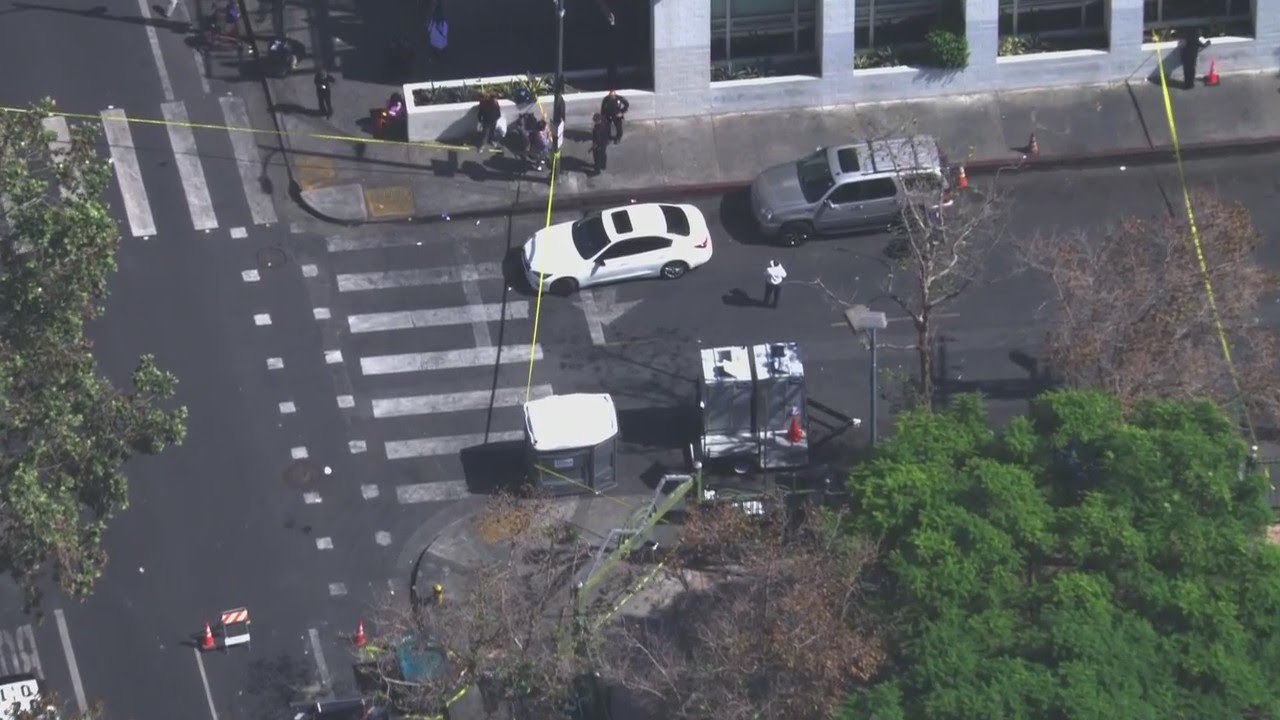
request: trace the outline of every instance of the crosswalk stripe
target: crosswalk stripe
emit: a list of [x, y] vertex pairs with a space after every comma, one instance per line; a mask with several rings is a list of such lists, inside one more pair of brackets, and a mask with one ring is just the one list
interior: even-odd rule
[[[491, 366], [499, 362], [506, 364], [530, 362], [530, 348], [526, 344], [502, 348], [489, 347], [365, 357], [360, 360], [362, 374], [368, 376], [412, 372], [434, 371], [445, 369]], [[533, 349], [533, 360], [542, 360], [542, 348], [536, 344]]]
[[524, 431], [485, 433], [392, 441], [384, 443], [388, 460], [457, 454], [465, 449], [490, 443], [518, 441], [524, 438]]
[[[362, 333], [465, 324], [476, 322], [495, 322], [503, 319], [504, 303], [492, 303], [456, 307], [373, 313], [352, 315], [347, 318], [351, 333]], [[519, 301], [506, 304], [506, 320], [522, 320], [528, 318], [528, 301]]]
[[71, 140], [69, 126], [65, 116], [51, 116], [41, 119], [44, 129], [51, 132], [55, 135], [55, 139], [50, 141], [48, 146], [52, 154], [56, 156], [70, 150], [70, 144]]
[[481, 263], [474, 266], [474, 273], [468, 268], [454, 266], [391, 271], [339, 274], [336, 279], [339, 292], [352, 292], [457, 283], [467, 280], [481, 280], [500, 279], [504, 276], [500, 263]]
[[[372, 400], [372, 410], [374, 418], [383, 418], [486, 409], [492, 407], [510, 407], [522, 405], [525, 401], [525, 387], [457, 393], [376, 399]], [[530, 399], [538, 399], [552, 394], [551, 385], [538, 385], [530, 389]]]
[[457, 480], [396, 486], [397, 502], [401, 504], [412, 504], [430, 502], [437, 502], [466, 499], [471, 495], [465, 480]]
[[331, 253], [414, 246], [423, 244], [426, 231], [419, 229], [411, 229], [391, 235], [332, 236], [327, 239], [327, 250]]
[[209, 192], [203, 168], [185, 104], [180, 101], [163, 103], [161, 107], [170, 141], [194, 228], [198, 230], [209, 230], [217, 227], [218, 223]]
[[[265, 177], [265, 169], [262, 164], [257, 143], [253, 134], [233, 130], [229, 133], [238, 170], [254, 224], [260, 225], [277, 223], [277, 217], [273, 201], [269, 193], [265, 192], [260, 178]], [[246, 106], [242, 98], [233, 96], [221, 96], [219, 101], [226, 124], [231, 128], [247, 128], [251, 127]]]
[[152, 237], [157, 232], [145, 188], [130, 128], [124, 110], [116, 108], [100, 111], [113, 165], [122, 196], [131, 232], [134, 237]]

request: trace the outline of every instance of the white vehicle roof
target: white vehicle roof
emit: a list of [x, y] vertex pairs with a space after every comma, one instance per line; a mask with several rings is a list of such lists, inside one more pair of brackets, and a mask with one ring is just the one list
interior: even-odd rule
[[[705, 232], [705, 221], [698, 209], [690, 205], [675, 203], [644, 203], [617, 207], [604, 210], [601, 214], [605, 221], [605, 230], [612, 241], [638, 236], [659, 236], [675, 238], [695, 237]], [[671, 232], [663, 210], [663, 206], [683, 212], [688, 219], [690, 226], [689, 234]]]
[[603, 442], [617, 435], [618, 427], [616, 410], [610, 394], [569, 394], [565, 395], [554, 395], [528, 402], [524, 405], [527, 433], [533, 449], [537, 451], [552, 451], [590, 447]]

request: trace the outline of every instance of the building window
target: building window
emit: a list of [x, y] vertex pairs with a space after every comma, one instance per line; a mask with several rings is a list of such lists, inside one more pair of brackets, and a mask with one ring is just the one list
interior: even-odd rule
[[1000, 55], [1014, 55], [1032, 52], [1058, 51], [1078, 49], [1104, 49], [1108, 47], [1105, 0], [1000, 0], [999, 12]]
[[1154, 32], [1187, 28], [1200, 28], [1206, 35], [1214, 36], [1228, 35], [1250, 37], [1254, 34], [1252, 0], [1146, 0], [1144, 4], [1144, 40], [1152, 41]]
[[816, 44], [817, 26], [816, 0], [711, 0], [711, 25], [713, 80], [780, 74], [817, 74]]
[[856, 0], [855, 13], [855, 45], [859, 50], [892, 47], [923, 43], [926, 35], [936, 23], [945, 6], [945, 0]]

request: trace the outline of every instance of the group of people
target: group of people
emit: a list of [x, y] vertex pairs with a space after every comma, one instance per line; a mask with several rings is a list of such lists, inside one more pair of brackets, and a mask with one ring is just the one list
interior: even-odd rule
[[[531, 112], [521, 112], [510, 129], [517, 151], [524, 153], [537, 168], [542, 169], [549, 162], [552, 152], [563, 145], [566, 112], [563, 97], [557, 96], [554, 104], [551, 125], [544, 119], [537, 119]], [[625, 115], [629, 110], [629, 102], [613, 89], [602, 100], [600, 111], [593, 114], [593, 126], [591, 132], [591, 150], [595, 172], [599, 174], [607, 169], [607, 152], [610, 144], [617, 144], [622, 139]], [[480, 99], [477, 110], [480, 136], [478, 148], [483, 149], [497, 143], [499, 138], [509, 134], [498, 98], [490, 93]], [[530, 96], [525, 102], [533, 101]]]

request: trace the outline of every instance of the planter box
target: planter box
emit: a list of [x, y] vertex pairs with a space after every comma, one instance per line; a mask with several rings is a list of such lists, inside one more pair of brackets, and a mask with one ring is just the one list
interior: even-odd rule
[[[434, 83], [429, 82], [404, 84], [402, 93], [405, 99], [408, 139], [412, 142], [471, 142], [477, 138], [478, 106], [477, 101], [419, 106], [413, 102], [413, 89], [434, 88], [463, 85], [499, 84], [521, 79], [525, 76], [508, 76], [504, 77]], [[599, 111], [600, 105], [607, 92], [597, 91], [565, 94], [566, 128], [590, 128], [592, 115]], [[656, 119], [653, 92], [634, 90], [618, 90], [630, 102], [628, 120], [637, 121]], [[521, 108], [508, 99], [499, 99], [507, 123], [513, 122], [519, 113], [528, 110], [541, 117], [538, 106], [545, 110], [549, 123], [553, 105], [554, 96], [539, 96], [533, 108]]]

